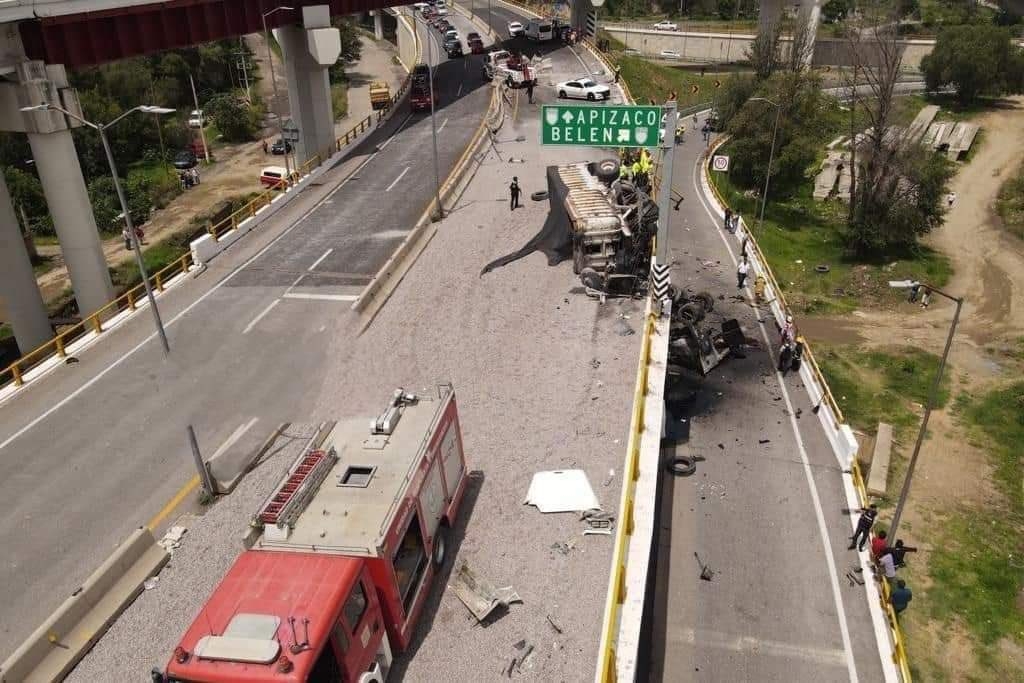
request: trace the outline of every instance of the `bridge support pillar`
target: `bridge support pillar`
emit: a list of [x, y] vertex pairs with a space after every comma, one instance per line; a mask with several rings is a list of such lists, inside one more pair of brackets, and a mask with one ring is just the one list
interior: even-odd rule
[[3, 301], [7, 319], [12, 326], [15, 338], [22, 353], [27, 353], [44, 343], [53, 336], [46, 309], [37, 285], [30, 260], [4, 177], [0, 173], [0, 297]]
[[332, 151], [335, 139], [333, 114], [328, 69], [340, 56], [340, 36], [338, 30], [330, 26], [329, 5], [303, 7], [303, 24], [281, 27], [275, 31], [283, 49], [287, 74], [289, 103], [292, 118], [299, 130], [299, 140], [296, 146], [296, 161], [300, 166], [317, 154]]
[[382, 10], [375, 10], [371, 12], [374, 18], [374, 31], [375, 39], [379, 41], [384, 39], [383, 29]]
[[[785, 57], [787, 50], [799, 49], [803, 52], [799, 60], [808, 67], [812, 60], [816, 35], [820, 20], [822, 0], [802, 0], [798, 3], [799, 7], [796, 21], [792, 35], [795, 40], [783, 44], [782, 50]], [[782, 10], [787, 4], [782, 0], [760, 0], [759, 35], [780, 33], [781, 26]], [[802, 36], [800, 29], [804, 29]]]
[[81, 110], [76, 92], [69, 87], [64, 67], [60, 65], [46, 65], [38, 61], [22, 61], [14, 66], [14, 80], [0, 83], [0, 130], [27, 133], [36, 167], [54, 224], [80, 312], [86, 314], [101, 308], [113, 298], [113, 287], [70, 129], [79, 124], [58, 111], [42, 111], [22, 112], [21, 107], [51, 103], [81, 116]]

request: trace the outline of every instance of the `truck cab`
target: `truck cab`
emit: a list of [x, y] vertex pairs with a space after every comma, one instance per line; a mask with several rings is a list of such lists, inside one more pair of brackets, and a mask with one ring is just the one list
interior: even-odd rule
[[465, 463], [454, 391], [444, 384], [433, 394], [396, 391], [386, 410], [374, 420], [345, 420], [323, 428], [294, 462], [254, 516], [253, 527], [263, 530], [250, 548], [242, 553], [202, 608], [172, 654], [163, 680], [169, 683], [229, 683], [298, 682], [384, 683], [394, 653], [408, 649], [435, 577], [447, 554], [448, 529], [454, 524], [465, 488]]
[[528, 40], [539, 42], [543, 42], [552, 40], [554, 36], [554, 28], [551, 19], [530, 19], [525, 28], [525, 34]]

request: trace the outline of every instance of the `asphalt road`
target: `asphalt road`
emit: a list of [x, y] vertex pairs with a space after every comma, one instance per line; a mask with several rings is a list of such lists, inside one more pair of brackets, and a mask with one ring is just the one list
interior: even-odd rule
[[[727, 242], [698, 195], [696, 177], [703, 141], [688, 119], [685, 143], [677, 148], [674, 170], [675, 187], [686, 196], [678, 212], [672, 212], [670, 231], [673, 281], [694, 291], [709, 290], [717, 300], [712, 322], [734, 317], [761, 347], [748, 349], [746, 359], [728, 359], [707, 378], [684, 385], [695, 394], [673, 407], [673, 430], [684, 439], [675, 449], [707, 457], [689, 478], [662, 477], [649, 681], [884, 681], [878, 647], [864, 587], [850, 585], [844, 574], [859, 563], [856, 553], [846, 550], [851, 530], [842, 473], [798, 375], [780, 376], [774, 371], [778, 337], [770, 312], [759, 313], [747, 303], [751, 292], [737, 289], [735, 267], [739, 246], [730, 235]], [[712, 582], [699, 579], [701, 561], [715, 571]], [[764, 331], [772, 352], [765, 349]]]
[[[249, 426], [244, 438], [258, 441], [281, 421], [311, 421], [328, 417], [317, 413], [315, 402], [332, 339], [326, 332], [340, 318], [352, 317], [350, 303], [425, 211], [434, 191], [430, 116], [398, 111], [388, 125], [363, 144], [351, 161], [341, 164], [300, 195], [277, 217], [215, 260], [207, 272], [160, 299], [172, 351], [168, 358], [150, 337], [151, 319], [145, 312], [81, 356], [78, 363], [55, 372], [3, 406], [0, 416], [0, 497], [9, 505], [0, 522], [0, 544], [5, 550], [0, 569], [0, 658], [12, 650], [135, 528], [149, 521], [193, 474], [185, 433], [186, 424], [192, 424], [207, 457], [237, 430]], [[439, 168], [443, 182], [475, 132], [491, 94], [480, 78], [479, 56], [447, 61], [442, 52], [436, 80]], [[473, 28], [462, 16], [453, 19], [464, 35]], [[364, 163], [345, 183], [346, 172]]]

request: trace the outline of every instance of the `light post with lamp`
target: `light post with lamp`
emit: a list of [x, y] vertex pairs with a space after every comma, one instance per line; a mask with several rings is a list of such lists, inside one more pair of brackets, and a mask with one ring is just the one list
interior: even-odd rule
[[753, 97], [747, 101], [760, 101], [765, 102], [776, 108], [776, 114], [773, 128], [769, 159], [766, 174], [765, 183], [761, 206], [757, 225], [758, 229], [762, 228], [768, 193], [771, 169], [773, 161], [777, 136], [777, 132], [781, 111], [781, 106], [775, 102], [769, 99], [761, 97]]
[[267, 45], [267, 52], [274, 97], [274, 113], [277, 120], [277, 126], [279, 135], [279, 139], [284, 147], [284, 155], [287, 183], [286, 188], [291, 184], [291, 173], [289, 162], [288, 148], [290, 143], [284, 139], [284, 134], [282, 116], [278, 110], [279, 96], [273, 64], [273, 57], [271, 47], [271, 35], [267, 28], [266, 21], [267, 17], [279, 11], [291, 11], [295, 8], [288, 6], [279, 6], [265, 12], [261, 15], [264, 34]]
[[174, 113], [175, 109], [146, 105], [139, 105], [123, 113], [107, 124], [95, 124], [61, 107], [48, 103], [42, 103], [38, 105], [22, 107], [21, 112], [46, 111], [57, 111], [68, 117], [76, 120], [98, 132], [105, 152], [115, 188], [124, 217], [130, 240], [153, 316], [155, 325], [165, 354], [169, 353], [169, 345], [144, 263], [140, 241], [135, 231], [129, 207], [118, 174], [114, 157], [105, 131], [134, 112], [159, 115]]

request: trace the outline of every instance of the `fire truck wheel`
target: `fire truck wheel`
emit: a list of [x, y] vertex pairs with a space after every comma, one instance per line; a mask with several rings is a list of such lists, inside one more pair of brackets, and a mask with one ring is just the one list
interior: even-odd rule
[[439, 526], [436, 533], [434, 541], [433, 560], [436, 567], [442, 567], [446, 558], [448, 530], [446, 526]]

